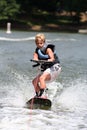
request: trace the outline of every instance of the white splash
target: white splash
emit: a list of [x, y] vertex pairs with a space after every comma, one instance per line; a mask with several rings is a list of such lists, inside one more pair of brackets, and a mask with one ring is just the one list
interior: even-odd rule
[[87, 98], [87, 85], [84, 81], [82, 82], [78, 80], [78, 81], [74, 83], [69, 87], [64, 89], [60, 96], [59, 98], [58, 96], [58, 103], [62, 105], [64, 107], [71, 110], [81, 110], [85, 109], [83, 110], [87, 109], [87, 100], [86, 102]]

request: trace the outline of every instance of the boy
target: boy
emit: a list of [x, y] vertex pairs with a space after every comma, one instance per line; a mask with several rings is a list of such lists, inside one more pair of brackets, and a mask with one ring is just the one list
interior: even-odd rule
[[33, 79], [32, 83], [33, 83], [36, 94], [35, 97], [43, 97], [44, 90], [46, 87], [46, 81], [51, 81], [55, 80], [60, 73], [61, 71], [61, 67], [59, 63], [60, 63], [58, 57], [55, 52], [55, 46], [51, 44], [47, 44], [45, 38], [44, 34], [40, 33], [41, 34], [37, 34], [35, 38], [35, 40], [36, 46], [37, 46], [33, 56], [33, 60], [43, 60], [47, 61], [45, 60], [49, 61], [49, 64], [43, 63], [41, 66], [42, 71], [41, 74], [40, 74]]

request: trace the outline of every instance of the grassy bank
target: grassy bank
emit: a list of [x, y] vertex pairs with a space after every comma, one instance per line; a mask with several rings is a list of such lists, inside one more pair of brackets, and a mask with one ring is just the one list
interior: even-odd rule
[[56, 32], [54, 31], [59, 32], [78, 32], [79, 29], [83, 29], [87, 28], [87, 21], [82, 21], [78, 22], [77, 18], [74, 16], [67, 15], [65, 14], [66, 15], [52, 14], [48, 14], [44, 12], [42, 15], [41, 13], [35, 14], [35, 13], [31, 15], [26, 16], [24, 15], [20, 16], [15, 20], [1, 20], [0, 23], [0, 29], [6, 29], [7, 27], [7, 22], [11, 22], [12, 29], [15, 30], [31, 31], [47, 31]]

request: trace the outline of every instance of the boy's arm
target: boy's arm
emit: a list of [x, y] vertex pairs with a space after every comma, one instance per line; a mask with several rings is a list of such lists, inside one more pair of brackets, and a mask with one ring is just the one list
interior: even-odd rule
[[33, 60], [38, 60], [38, 56], [37, 53], [34, 53], [33, 56]]
[[49, 57], [48, 61], [54, 61], [55, 60], [53, 51], [49, 48], [47, 50], [47, 54], [48, 54], [50, 58]]

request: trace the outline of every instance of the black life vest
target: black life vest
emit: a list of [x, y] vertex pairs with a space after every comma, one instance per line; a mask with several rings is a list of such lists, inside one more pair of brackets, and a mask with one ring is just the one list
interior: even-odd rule
[[56, 55], [55, 46], [56, 45], [50, 44], [44, 44], [43, 48], [39, 49], [38, 46], [35, 51], [38, 55], [38, 59], [41, 60], [48, 60], [50, 58], [48, 54], [46, 54], [47, 49], [49, 48], [53, 51], [55, 60], [51, 63], [47, 64], [45, 63], [41, 65], [41, 67], [43, 70], [43, 71], [50, 67], [56, 63], [60, 63], [58, 56]]

